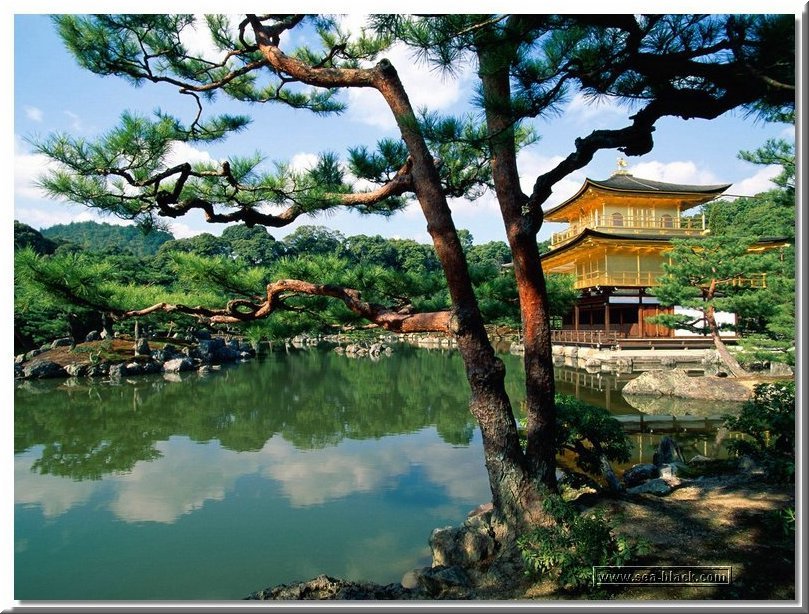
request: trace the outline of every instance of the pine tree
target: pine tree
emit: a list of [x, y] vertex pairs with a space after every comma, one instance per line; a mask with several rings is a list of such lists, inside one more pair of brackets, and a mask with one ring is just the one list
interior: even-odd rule
[[[60, 134], [37, 142], [37, 150], [61, 164], [40, 183], [48, 192], [150, 227], [197, 210], [211, 223], [239, 222], [278, 228], [306, 215], [344, 206], [368, 214], [392, 215], [414, 197], [422, 209], [446, 283], [451, 309], [415, 312], [396, 303], [371, 303], [355, 288], [298, 279], [274, 279], [263, 289], [219, 308], [179, 306], [166, 301], [114, 312], [120, 318], [180, 308], [214, 322], [248, 323], [290, 311], [290, 305], [308, 295], [337, 300], [353, 314], [394, 332], [435, 331], [454, 334], [471, 390], [470, 409], [480, 425], [496, 516], [509, 536], [535, 522], [552, 522], [543, 510], [540, 485], [555, 489], [555, 413], [548, 302], [536, 238], [543, 221], [542, 206], [556, 183], [587, 164], [600, 149], [618, 149], [628, 156], [650, 152], [655, 122], [665, 116], [712, 119], [736, 107], [770, 114], [794, 107], [794, 25], [791, 16], [687, 15], [528, 15], [374, 16], [365, 35], [353, 41], [332, 18], [298, 15], [248, 15], [236, 24], [223, 16], [206, 16], [206, 23], [223, 59], [219, 62], [193, 57], [183, 45], [179, 32], [195, 23], [191, 15], [73, 15], [54, 18], [60, 34], [80, 65], [100, 75], [117, 75], [135, 84], [166, 83], [198, 101], [198, 113], [187, 123], [161, 112], [150, 118], [126, 111], [119, 126], [92, 142]], [[212, 164], [163, 163], [173, 142], [212, 142], [249, 127], [247, 116], [203, 116], [204, 104], [218, 95], [245, 102], [277, 103], [326, 115], [343, 109], [339, 90], [368, 87], [384, 98], [402, 137], [351, 149], [344, 165], [333, 152], [324, 152], [312, 168], [302, 172], [283, 164], [268, 169], [259, 155]], [[525, 343], [527, 446], [521, 447], [512, 406], [504, 387], [504, 368], [488, 339], [462, 241], [447, 201], [449, 197], [475, 198], [490, 188], [496, 193], [511, 252]], [[554, 168], [536, 177], [530, 195], [521, 190], [515, 161], [519, 148], [537, 139], [523, 121], [555, 113], [563, 101], [574, 93], [615, 98], [638, 109], [625, 126], [583, 134]], [[392, 63], [380, 55], [396, 40], [420, 51], [426, 60], [450, 71], [468, 61], [477, 64], [482, 121], [477, 117], [448, 118], [415, 111]], [[286, 33], [317, 33], [320, 45], [285, 51]], [[376, 187], [358, 192], [345, 170]]]

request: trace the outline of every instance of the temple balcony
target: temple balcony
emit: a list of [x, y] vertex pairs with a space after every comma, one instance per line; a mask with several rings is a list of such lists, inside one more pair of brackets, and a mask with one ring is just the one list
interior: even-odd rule
[[[577, 275], [574, 284], [576, 289], [599, 287], [653, 287], [659, 285], [658, 279], [663, 275], [663, 271], [604, 271], [597, 270]], [[719, 283], [719, 285], [743, 286], [754, 288], [766, 288], [766, 273], [753, 274], [748, 277], [737, 277], [731, 280]]]
[[626, 287], [650, 287], [658, 285], [657, 279], [663, 274], [661, 271], [641, 272], [635, 271], [600, 271], [596, 270], [581, 274], [576, 276], [575, 285], [576, 289], [590, 288], [600, 286], [605, 287], [609, 286]]
[[573, 239], [587, 228], [602, 232], [626, 235], [656, 235], [674, 238], [683, 238], [702, 235], [708, 232], [705, 222], [704, 216], [697, 218], [677, 218], [669, 215], [665, 215], [655, 218], [635, 218], [618, 214], [614, 214], [605, 218], [601, 216], [597, 213], [570, 225], [568, 229], [555, 233], [551, 237], [551, 248], [559, 247]]

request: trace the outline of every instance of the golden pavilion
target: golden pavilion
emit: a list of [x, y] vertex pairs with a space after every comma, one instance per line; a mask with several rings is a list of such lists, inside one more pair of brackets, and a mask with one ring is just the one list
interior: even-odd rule
[[648, 317], [673, 311], [659, 305], [656, 297], [650, 292], [663, 272], [664, 252], [669, 249], [671, 239], [700, 237], [708, 233], [703, 215], [686, 215], [690, 210], [723, 194], [731, 184], [693, 185], [666, 183], [636, 177], [627, 170], [624, 160], [619, 160], [619, 169], [608, 179], [600, 181], [588, 179], [573, 196], [545, 213], [545, 221], [568, 223], [568, 228], [551, 236], [550, 251], [541, 256], [545, 273], [573, 274], [580, 296], [572, 312], [563, 319], [560, 330], [554, 331], [554, 340], [560, 342], [607, 342], [618, 339], [656, 339], [674, 337], [676, 331], [645, 321]]

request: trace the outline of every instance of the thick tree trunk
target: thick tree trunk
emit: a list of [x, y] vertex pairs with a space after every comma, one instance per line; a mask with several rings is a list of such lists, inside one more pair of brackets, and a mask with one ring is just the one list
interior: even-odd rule
[[517, 165], [513, 115], [511, 109], [511, 95], [508, 57], [499, 45], [495, 47], [481, 42], [478, 48], [478, 54], [492, 161], [493, 180], [513, 257], [513, 268], [519, 295], [523, 332], [527, 423], [526, 428], [527, 442], [526, 455], [531, 477], [551, 489], [556, 489], [555, 464], [555, 392], [547, 295], [536, 238], [541, 222], [537, 223], [524, 209], [528, 199], [520, 187]]
[[415, 192], [424, 213], [437, 255], [446, 277], [454, 311], [451, 329], [456, 338], [460, 355], [464, 362], [471, 391], [470, 409], [480, 425], [485, 458], [496, 516], [514, 532], [542, 520], [539, 494], [520, 446], [515, 418], [504, 384], [505, 369], [501, 360], [497, 358], [487, 335], [469, 274], [467, 263], [433, 159], [418, 128], [416, 118], [406, 93], [393, 67], [388, 64], [383, 67], [384, 78], [378, 87], [391, 108], [413, 161], [412, 172]]

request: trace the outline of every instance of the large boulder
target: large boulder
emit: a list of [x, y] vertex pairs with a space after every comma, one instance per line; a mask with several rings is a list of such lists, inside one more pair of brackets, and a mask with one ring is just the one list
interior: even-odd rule
[[653, 462], [655, 466], [660, 467], [664, 465], [668, 465], [675, 462], [684, 464], [685, 462], [680, 446], [675, 440], [668, 436], [664, 436], [660, 441], [657, 449], [653, 456]]
[[638, 395], [657, 396], [670, 396], [691, 399], [697, 399], [717, 401], [746, 401], [751, 397], [752, 391], [744, 385], [729, 378], [713, 376], [691, 377], [682, 369], [654, 370], [645, 372], [625, 385], [622, 392], [624, 396]]
[[660, 476], [660, 471], [658, 467], [653, 464], [647, 463], [635, 464], [624, 472], [623, 479], [624, 485], [628, 488], [636, 486], [650, 479], [656, 478]]
[[490, 523], [491, 519], [491, 511], [469, 516], [462, 526], [440, 528], [434, 529], [429, 539], [434, 566], [458, 567], [467, 568], [475, 566], [493, 556], [496, 550], [496, 545]]
[[438, 598], [460, 593], [465, 596], [472, 588], [472, 581], [464, 569], [456, 566], [450, 567], [440, 565], [433, 567], [427, 567], [413, 570], [405, 574], [401, 582], [403, 587], [411, 589], [423, 589], [430, 598]]
[[42, 360], [36, 360], [30, 362], [23, 367], [23, 374], [25, 378], [32, 379], [41, 379], [61, 377], [66, 377], [67, 373], [61, 365], [50, 361]]
[[163, 365], [163, 372], [168, 373], [176, 373], [184, 371], [189, 371], [194, 369], [194, 364], [192, 360], [186, 356], [182, 358], [178, 358], [166, 361]]
[[147, 340], [144, 336], [137, 339], [134, 345], [134, 352], [135, 356], [151, 356], [151, 350]]
[[655, 478], [632, 488], [627, 489], [627, 494], [651, 494], [661, 496], [669, 494], [673, 489], [671, 485], [665, 480], [661, 478]]
[[784, 363], [776, 362], [771, 362], [769, 368], [770, 375], [779, 376], [791, 376], [795, 374], [792, 367]]
[[671, 396], [654, 396], [646, 394], [628, 394], [624, 398], [630, 406], [645, 414], [677, 417], [682, 416], [687, 416], [711, 418], [727, 414], [734, 415], [740, 412], [743, 403], [736, 401], [712, 401], [708, 403], [701, 399], [687, 399]]
[[65, 366], [65, 370], [68, 375], [72, 377], [81, 377], [87, 374], [88, 370], [88, 365], [80, 363], [71, 363]]

